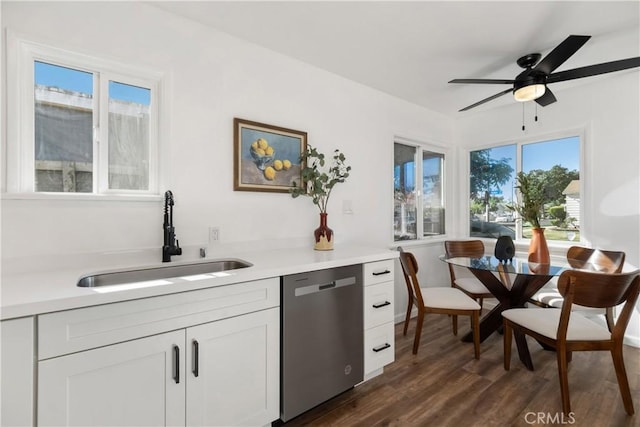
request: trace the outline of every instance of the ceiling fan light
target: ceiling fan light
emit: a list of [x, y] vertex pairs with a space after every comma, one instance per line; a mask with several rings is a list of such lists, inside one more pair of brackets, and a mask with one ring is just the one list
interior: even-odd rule
[[515, 100], [520, 102], [531, 101], [539, 98], [545, 94], [546, 88], [545, 84], [532, 84], [527, 86], [522, 87], [514, 91], [514, 96]]

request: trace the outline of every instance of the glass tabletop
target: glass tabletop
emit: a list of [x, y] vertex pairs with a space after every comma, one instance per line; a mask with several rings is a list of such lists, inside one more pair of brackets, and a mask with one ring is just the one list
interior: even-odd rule
[[461, 257], [455, 257], [447, 258], [446, 255], [441, 255], [439, 260], [458, 266], [474, 269], [485, 270], [499, 273], [503, 272], [516, 274], [533, 275], [558, 276], [564, 271], [573, 268], [567, 260], [562, 258], [552, 259], [550, 264], [541, 264], [528, 262], [526, 258], [515, 257], [510, 261], [503, 263], [493, 256], [487, 255], [479, 258]]

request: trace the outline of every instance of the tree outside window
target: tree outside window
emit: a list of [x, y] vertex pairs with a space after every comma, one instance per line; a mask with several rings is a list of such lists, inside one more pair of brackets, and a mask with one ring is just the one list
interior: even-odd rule
[[[530, 181], [542, 183], [544, 190], [544, 202], [541, 225], [546, 229], [545, 234], [548, 240], [580, 241], [580, 188], [579, 179], [580, 137], [574, 137], [531, 143], [520, 143], [474, 151], [470, 152], [470, 236], [475, 237], [496, 238], [503, 235], [527, 239], [531, 237], [531, 224], [520, 222], [509, 207], [517, 201], [516, 174], [521, 171], [526, 174]], [[521, 164], [516, 165], [517, 151], [520, 150]]]

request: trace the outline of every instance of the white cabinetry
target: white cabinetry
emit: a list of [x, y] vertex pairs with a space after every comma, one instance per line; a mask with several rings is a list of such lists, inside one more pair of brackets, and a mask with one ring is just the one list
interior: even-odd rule
[[279, 278], [274, 278], [165, 296], [68, 311], [40, 316], [40, 356], [38, 386], [38, 425], [207, 425], [265, 425], [279, 418]]
[[178, 356], [184, 353], [184, 331], [176, 331], [46, 360], [39, 363], [38, 415], [39, 425], [48, 426], [159, 426], [163, 425], [176, 426], [184, 425], [184, 400], [185, 396], [184, 377], [184, 361]]
[[364, 371], [365, 381], [381, 373], [385, 365], [393, 362], [395, 350], [394, 337], [394, 259], [364, 264]]
[[1, 366], [0, 370], [1, 398], [0, 414], [2, 426], [34, 426], [34, 363], [35, 359], [34, 346], [34, 317], [0, 321], [0, 332]]
[[187, 330], [187, 360], [189, 365], [187, 377], [187, 426], [197, 426], [264, 425], [279, 418], [279, 334], [279, 310], [276, 308], [194, 327]]

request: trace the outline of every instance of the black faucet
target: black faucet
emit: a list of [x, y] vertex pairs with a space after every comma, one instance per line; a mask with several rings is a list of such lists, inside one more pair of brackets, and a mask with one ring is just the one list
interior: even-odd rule
[[162, 249], [162, 262], [171, 262], [171, 255], [182, 255], [182, 250], [179, 246], [179, 242], [175, 237], [175, 232], [173, 224], [173, 209], [174, 203], [172, 191], [165, 191], [164, 212], [164, 218], [163, 227], [164, 241]]

